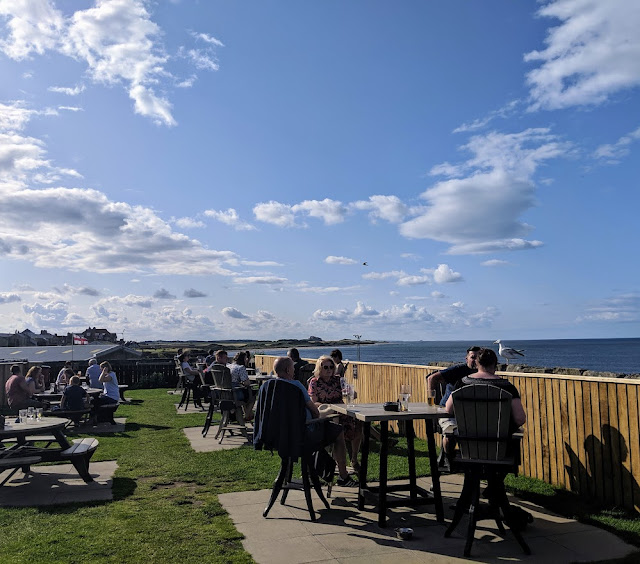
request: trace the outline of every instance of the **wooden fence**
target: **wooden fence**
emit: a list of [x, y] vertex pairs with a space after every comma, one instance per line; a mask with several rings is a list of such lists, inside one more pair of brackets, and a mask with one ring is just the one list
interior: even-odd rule
[[[588, 497], [606, 506], [617, 506], [640, 512], [640, 392], [640, 380], [509, 372], [501, 372], [501, 376], [508, 378], [518, 389], [527, 415], [523, 448], [522, 474], [554, 484]], [[376, 403], [397, 399], [401, 384], [412, 384], [412, 401], [426, 401], [426, 376], [441, 367], [428, 366], [351, 362], [347, 368], [347, 378], [354, 384], [358, 394], [358, 401], [364, 403]], [[275, 357], [256, 355], [256, 364], [264, 372], [271, 372]], [[424, 438], [425, 430], [423, 424], [417, 425], [416, 432]]]

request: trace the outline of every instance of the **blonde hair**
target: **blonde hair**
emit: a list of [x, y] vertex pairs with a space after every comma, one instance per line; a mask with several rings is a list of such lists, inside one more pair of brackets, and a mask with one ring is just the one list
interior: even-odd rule
[[107, 361], [103, 361], [100, 365], [101, 370], [102, 369], [107, 368], [110, 373], [112, 370], [112, 368], [109, 362]]
[[316, 362], [315, 368], [313, 372], [314, 376], [315, 377], [319, 377], [322, 371], [322, 364], [326, 361], [330, 361], [334, 366], [334, 370], [336, 365], [336, 364], [332, 357], [327, 355], [321, 355]]
[[35, 379], [37, 375], [41, 370], [41, 366], [35, 365], [37, 366], [32, 366], [28, 371], [25, 378], [31, 378]]

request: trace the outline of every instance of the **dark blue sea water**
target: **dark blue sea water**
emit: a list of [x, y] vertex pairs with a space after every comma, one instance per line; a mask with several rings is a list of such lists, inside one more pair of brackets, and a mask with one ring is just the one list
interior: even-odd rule
[[[574, 368], [630, 374], [640, 373], [640, 339], [572, 339], [552, 340], [502, 341], [505, 345], [518, 349], [524, 349], [525, 357], [518, 363], [538, 367], [552, 367]], [[367, 362], [382, 362], [425, 365], [439, 361], [463, 362], [468, 347], [474, 345], [490, 347], [498, 353], [498, 346], [491, 342], [455, 341], [410, 341], [406, 342], [390, 342], [360, 346], [360, 360]], [[299, 349], [302, 357], [315, 358], [323, 354], [329, 354], [331, 347]], [[357, 346], [346, 346], [341, 348], [344, 358], [357, 361]], [[262, 351], [266, 354], [275, 355], [287, 354], [285, 349], [270, 349]]]

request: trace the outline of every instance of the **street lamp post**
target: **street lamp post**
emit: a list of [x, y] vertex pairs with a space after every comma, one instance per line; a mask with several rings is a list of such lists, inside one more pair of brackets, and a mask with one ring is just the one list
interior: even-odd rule
[[359, 335], [353, 334], [354, 338], [357, 339], [357, 360], [360, 361], [360, 340], [362, 336], [363, 335]]

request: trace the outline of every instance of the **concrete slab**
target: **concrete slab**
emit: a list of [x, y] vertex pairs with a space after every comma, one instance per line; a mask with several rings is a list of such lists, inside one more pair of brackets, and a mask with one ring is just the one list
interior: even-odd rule
[[[369, 505], [362, 511], [358, 511], [356, 489], [334, 487], [329, 509], [325, 508], [313, 492], [313, 505], [319, 517], [315, 523], [310, 520], [303, 492], [291, 491], [284, 506], [277, 500], [266, 519], [261, 516], [270, 496], [270, 490], [221, 494], [219, 499], [237, 528], [245, 536], [244, 547], [258, 563], [293, 564], [307, 562], [326, 562], [346, 564], [375, 564], [397, 559], [404, 563], [494, 562], [506, 560], [531, 563], [588, 562], [622, 557], [637, 550], [606, 531], [552, 514], [543, 508], [515, 499], [511, 502], [533, 512], [535, 521], [523, 532], [533, 555], [525, 555], [509, 531], [501, 537], [494, 521], [479, 521], [470, 559], [463, 556], [467, 523], [466, 517], [450, 538], [444, 538], [444, 532], [453, 514], [449, 506], [454, 505], [462, 485], [462, 476], [444, 476], [441, 481], [447, 524], [438, 523], [432, 508], [395, 508], [388, 511], [389, 527], [378, 528], [375, 508]], [[401, 526], [414, 528], [414, 537], [408, 541], [396, 539], [395, 528]], [[430, 488], [430, 478], [419, 479], [421, 487]]]
[[202, 427], [198, 427], [184, 428], [183, 430], [189, 441], [193, 449], [197, 452], [209, 452], [221, 450], [226, 450], [239, 448], [242, 446], [252, 446], [251, 440], [253, 429], [248, 425], [249, 440], [240, 434], [231, 435], [227, 432], [221, 445], [215, 437], [218, 430], [218, 425], [212, 425], [206, 437], [202, 437]]
[[43, 466], [32, 466], [30, 472], [26, 475], [19, 471], [5, 485], [0, 488], [0, 506], [43, 506], [69, 503], [112, 500], [112, 484], [113, 476], [118, 467], [116, 461], [90, 462], [90, 472], [95, 482], [87, 484], [79, 476], [72, 464], [66, 464]]

